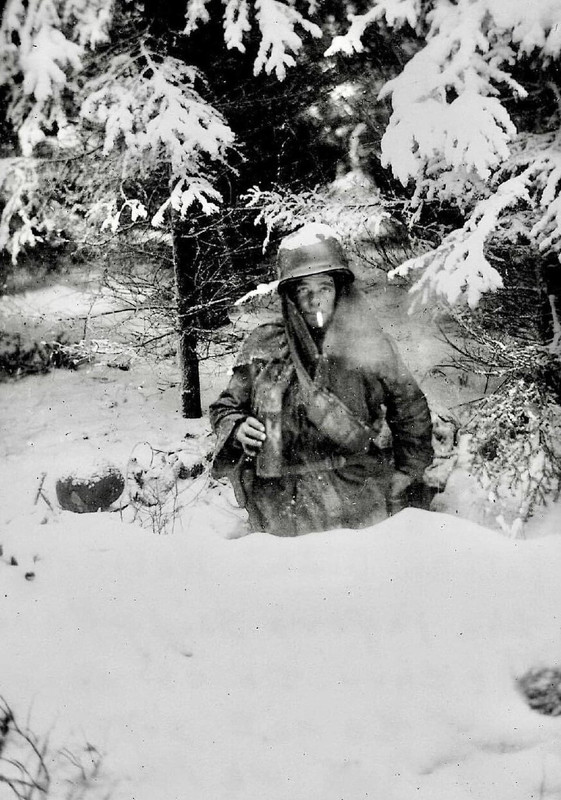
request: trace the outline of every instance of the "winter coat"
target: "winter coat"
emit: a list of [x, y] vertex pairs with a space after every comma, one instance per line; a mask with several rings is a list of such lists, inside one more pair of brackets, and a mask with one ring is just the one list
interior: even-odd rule
[[[400, 358], [391, 339], [379, 327], [365, 295], [349, 286], [338, 299], [333, 319], [321, 341], [305, 342], [306, 336], [292, 326], [285, 305], [278, 320], [259, 326], [248, 336], [237, 359], [229, 385], [210, 407], [210, 420], [218, 437], [212, 471], [216, 477], [228, 476], [233, 483], [238, 501], [248, 510], [251, 528], [281, 535], [293, 535], [338, 527], [362, 528], [386, 517], [386, 493], [394, 468], [418, 481], [432, 459], [430, 414], [424, 395]], [[334, 395], [369, 429], [369, 445], [355, 450], [335, 441], [311, 421], [289, 347], [291, 337], [312, 379]], [[248, 458], [235, 438], [236, 427], [249, 415], [266, 421], [267, 439], [257, 458]], [[392, 434], [392, 449], [387, 454], [374, 443], [385, 419]]]

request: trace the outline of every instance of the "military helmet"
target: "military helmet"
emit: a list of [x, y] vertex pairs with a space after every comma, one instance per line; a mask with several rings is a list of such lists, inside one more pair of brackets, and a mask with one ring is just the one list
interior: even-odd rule
[[316, 223], [309, 223], [284, 238], [279, 247], [277, 259], [277, 270], [280, 290], [290, 281], [316, 274], [328, 272], [339, 272], [346, 282], [354, 281], [354, 275], [349, 266], [341, 244], [333, 229], [324, 224]]

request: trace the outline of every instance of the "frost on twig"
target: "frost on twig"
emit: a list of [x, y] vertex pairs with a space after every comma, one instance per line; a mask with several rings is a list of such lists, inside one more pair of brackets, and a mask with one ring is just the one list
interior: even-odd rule
[[380, 197], [376, 194], [359, 202], [347, 202], [336, 193], [332, 193], [329, 186], [326, 190], [317, 188], [296, 193], [281, 187], [276, 187], [270, 190], [262, 190], [254, 186], [242, 198], [248, 208], [259, 209], [254, 225], [264, 225], [266, 230], [263, 246], [263, 253], [268, 248], [272, 234], [287, 233], [307, 223], [323, 223], [333, 228], [346, 245], [363, 236], [367, 239], [383, 236], [386, 228], [391, 222], [391, 215], [381, 202]]

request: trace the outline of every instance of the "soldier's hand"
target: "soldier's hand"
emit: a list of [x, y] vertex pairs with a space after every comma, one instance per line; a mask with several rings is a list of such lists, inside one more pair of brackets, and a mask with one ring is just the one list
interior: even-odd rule
[[250, 416], [245, 419], [238, 427], [236, 432], [235, 437], [242, 447], [245, 453], [252, 456], [258, 452], [266, 438], [265, 429], [264, 425], [257, 419]]
[[396, 497], [402, 494], [413, 482], [413, 478], [409, 475], [400, 471], [395, 471], [392, 476], [391, 481], [390, 494], [392, 497]]

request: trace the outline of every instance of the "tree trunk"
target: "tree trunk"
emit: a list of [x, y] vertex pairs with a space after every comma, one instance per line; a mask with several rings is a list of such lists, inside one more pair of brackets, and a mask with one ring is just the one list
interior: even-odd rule
[[541, 266], [542, 281], [545, 283], [545, 288], [549, 305], [548, 314], [548, 331], [551, 349], [557, 352], [561, 352], [561, 266], [558, 258], [556, 254], [552, 252], [547, 254]]
[[181, 375], [181, 407], [182, 415], [187, 418], [200, 418], [202, 414], [199, 367], [199, 361], [197, 351], [197, 318], [188, 313], [196, 303], [195, 267], [196, 261], [196, 239], [188, 234], [186, 227], [174, 214], [173, 225], [173, 253], [174, 273], [177, 305], [178, 347], [178, 356]]

